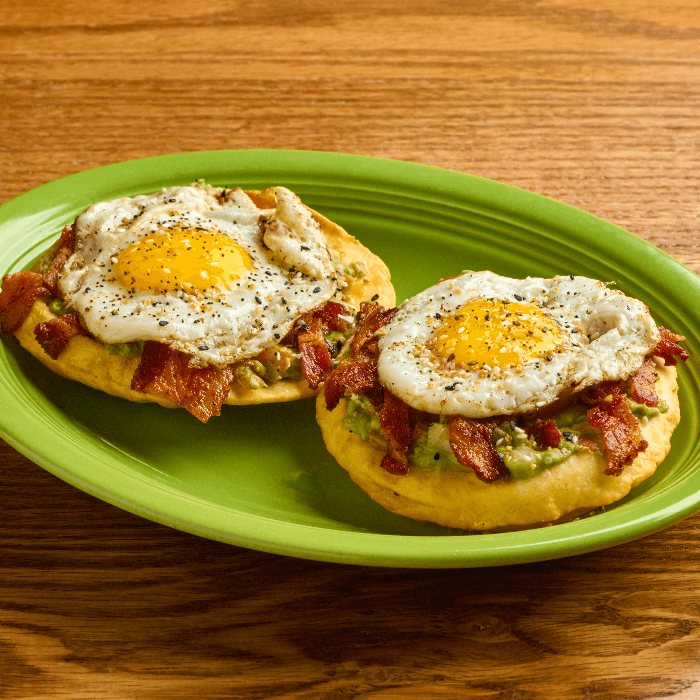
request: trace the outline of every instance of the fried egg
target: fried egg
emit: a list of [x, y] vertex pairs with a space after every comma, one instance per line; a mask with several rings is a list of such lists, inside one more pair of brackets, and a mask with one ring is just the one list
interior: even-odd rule
[[76, 249], [61, 271], [58, 286], [67, 308], [78, 313], [92, 336], [107, 344], [149, 340], [161, 342], [192, 356], [192, 366], [222, 366], [254, 356], [284, 337], [297, 317], [329, 300], [339, 288], [334, 267], [318, 223], [290, 190], [275, 187], [276, 209], [259, 210], [243, 191], [188, 186], [168, 188], [156, 193], [94, 204], [78, 217], [75, 226]]
[[413, 408], [436, 414], [459, 415], [478, 418], [515, 413], [527, 413], [548, 405], [559, 397], [602, 381], [626, 379], [640, 367], [644, 358], [659, 342], [659, 334], [646, 306], [599, 281], [573, 275], [568, 277], [512, 279], [486, 271], [468, 273], [443, 281], [403, 303], [390, 324], [380, 331], [378, 370], [380, 383]]

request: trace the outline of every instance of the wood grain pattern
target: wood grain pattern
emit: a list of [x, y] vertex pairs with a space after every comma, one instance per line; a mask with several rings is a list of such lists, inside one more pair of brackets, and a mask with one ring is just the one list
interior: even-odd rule
[[[499, 180], [558, 199], [605, 218], [660, 247], [696, 272], [700, 272], [698, 182], [700, 167], [700, 11], [693, 0], [658, 3], [629, 0], [504, 0], [432, 3], [415, 0], [280, 3], [269, 0], [176, 3], [32, 1], [0, 5], [0, 202], [55, 178], [116, 161], [189, 150], [261, 147], [311, 149], [367, 154], [436, 165]], [[230, 547], [165, 528], [109, 506], [61, 482], [0, 441], [0, 697], [7, 698], [473, 698], [490, 700], [700, 698], [699, 515], [639, 541], [571, 559], [499, 569], [436, 571], [374, 569], [303, 561]]]

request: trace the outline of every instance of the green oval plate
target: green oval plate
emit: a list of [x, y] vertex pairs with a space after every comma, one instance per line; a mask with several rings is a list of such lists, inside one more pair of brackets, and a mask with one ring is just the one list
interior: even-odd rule
[[471, 567], [543, 560], [596, 550], [647, 535], [700, 508], [698, 346], [700, 282], [696, 276], [661, 251], [615, 226], [569, 206], [526, 191], [460, 173], [403, 162], [332, 153], [259, 150], [176, 154], [111, 165], [67, 177], [23, 194], [0, 207], [0, 275], [28, 266], [78, 213], [95, 201], [150, 192], [203, 178], [212, 184], [256, 188], [282, 184], [299, 194], [304, 202], [341, 224], [387, 262], [400, 300], [464, 269], [488, 269], [512, 277], [578, 274], [616, 282], [620, 289], [647, 302], [659, 323], [685, 335], [692, 357], [680, 371], [682, 422], [673, 437], [672, 452], [653, 476], [616, 505], [595, 516], [565, 524], [511, 533], [466, 534], [392, 515], [371, 501], [327, 454], [314, 419], [314, 401], [247, 407], [225, 406], [221, 416], [204, 425], [184, 411], [131, 403], [56, 377], [6, 336], [0, 346], [0, 434], [20, 452], [58, 477], [120, 508], [197, 535], [254, 549], [312, 559], [368, 565], [415, 567]]

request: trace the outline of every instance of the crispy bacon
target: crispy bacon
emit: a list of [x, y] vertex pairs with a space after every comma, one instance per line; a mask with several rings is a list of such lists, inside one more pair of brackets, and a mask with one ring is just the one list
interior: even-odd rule
[[373, 302], [363, 302], [358, 315], [358, 328], [351, 341], [352, 351], [350, 357], [342, 361], [326, 378], [324, 391], [326, 403], [329, 410], [333, 410], [345, 393], [374, 394], [381, 396], [381, 386], [378, 379], [376, 360], [378, 350], [374, 336], [377, 330], [388, 323], [397, 309], [386, 310]]
[[380, 465], [381, 468], [390, 473], [398, 475], [404, 475], [408, 473], [408, 469], [407, 462], [399, 460], [391, 456], [387, 453], [382, 458]]
[[608, 396], [624, 393], [624, 386], [622, 382], [618, 381], [604, 381], [591, 386], [581, 391], [581, 399], [588, 404], [596, 404], [602, 401]]
[[657, 406], [659, 402], [659, 398], [656, 392], [655, 386], [658, 376], [654, 359], [646, 358], [642, 364], [639, 370], [627, 380], [631, 391], [632, 397], [636, 402], [653, 407]]
[[324, 380], [333, 367], [332, 356], [332, 350], [325, 338], [326, 331], [346, 331], [350, 324], [347, 319], [342, 317], [348, 315], [348, 309], [343, 305], [336, 302], [327, 302], [323, 306], [305, 314], [296, 320], [291, 330], [283, 340], [283, 344], [297, 347], [301, 355], [300, 363], [303, 376], [311, 388], [316, 389]]
[[324, 336], [322, 319], [317, 317], [313, 317], [304, 323], [305, 328], [299, 331], [297, 338], [298, 346], [301, 353], [300, 362], [302, 374], [311, 388], [316, 389], [331, 370], [333, 365], [330, 352]]
[[144, 344], [140, 362], [132, 378], [131, 389], [139, 391], [145, 391], [147, 386], [163, 373], [170, 357], [173, 351], [167, 345], [153, 341], [146, 341]]
[[365, 358], [344, 360], [327, 378], [324, 387], [325, 400], [328, 410], [333, 410], [345, 393], [366, 394], [372, 392], [378, 385], [377, 363], [375, 358], [367, 357]]
[[70, 339], [77, 335], [88, 335], [88, 331], [83, 325], [78, 314], [74, 313], [62, 315], [53, 319], [37, 324], [34, 330], [35, 337], [45, 352], [53, 359], [56, 360], [65, 349]]
[[[63, 229], [60, 240], [59, 250], [44, 276], [36, 272], [26, 271], [6, 275], [2, 283], [2, 289], [0, 293], [0, 329], [6, 333], [13, 333], [18, 330], [29, 313], [37, 298], [42, 295], [49, 295], [58, 296], [57, 284], [59, 271], [73, 252], [75, 241], [72, 224]], [[67, 320], [63, 325], [69, 327], [72, 322]], [[66, 330], [60, 327], [58, 333], [62, 333]], [[53, 332], [49, 329], [49, 337]]]
[[74, 251], [75, 245], [74, 225], [67, 225], [63, 230], [60, 238], [59, 249], [56, 255], [44, 276], [45, 283], [51, 293], [55, 296], [59, 295], [57, 285], [59, 273]]
[[385, 309], [380, 305], [370, 302], [365, 302], [361, 304], [360, 311], [358, 315], [359, 326], [352, 340], [353, 354], [357, 356], [363, 353], [378, 354], [378, 349], [374, 335], [379, 329], [389, 323], [397, 311], [397, 308]]
[[678, 345], [678, 342], [685, 340], [685, 337], [671, 332], [664, 327], [658, 326], [661, 337], [660, 341], [652, 352], [653, 355], [662, 358], [666, 366], [674, 366], [678, 364], [677, 356], [684, 362], [689, 358], [689, 353]]
[[404, 474], [408, 473], [407, 450], [411, 443], [412, 431], [409, 418], [410, 412], [409, 407], [385, 388], [384, 393], [384, 400], [379, 415], [381, 432], [387, 439], [387, 454], [382, 458], [381, 467], [394, 474]]
[[350, 323], [346, 318], [341, 318], [341, 316], [348, 316], [348, 311], [342, 304], [335, 302], [329, 301], [322, 308], [313, 313], [315, 317], [319, 317], [326, 328], [337, 331], [343, 332], [349, 327]]
[[39, 273], [28, 271], [24, 271], [6, 275], [3, 279], [0, 294], [0, 329], [5, 333], [13, 333], [19, 329], [39, 296], [49, 293], [43, 278]]
[[612, 395], [611, 400], [605, 400], [588, 410], [587, 415], [590, 425], [601, 429], [607, 467], [604, 474], [611, 475], [619, 475], [625, 466], [629, 465], [639, 453], [644, 451], [648, 445], [642, 436], [638, 419], [632, 414], [627, 397], [623, 394]]
[[322, 322], [324, 333], [329, 330], [346, 331], [350, 324], [346, 319], [340, 316], [351, 316], [345, 306], [336, 302], [329, 301], [312, 311], [306, 313], [298, 318], [293, 325], [290, 331], [281, 342], [287, 345], [297, 345], [299, 333], [307, 331], [310, 323], [313, 318], [317, 318]]
[[448, 420], [448, 429], [450, 445], [459, 463], [473, 469], [478, 478], [487, 482], [492, 482], [510, 474], [501, 457], [492, 445], [491, 436], [495, 424], [490, 421], [468, 419], [460, 416], [451, 416]]
[[233, 376], [232, 367], [221, 369], [215, 367], [201, 368], [193, 368], [189, 366], [189, 356], [185, 353], [173, 350], [167, 345], [153, 341], [146, 341], [139, 366], [132, 379], [131, 388], [166, 398], [183, 407], [205, 424], [211, 416], [220, 414], [222, 404], [228, 397]]
[[558, 446], [563, 436], [562, 432], [553, 420], [548, 420], [544, 421], [537, 419], [535, 425], [526, 432], [533, 436], [540, 447], [547, 448], [553, 448]]

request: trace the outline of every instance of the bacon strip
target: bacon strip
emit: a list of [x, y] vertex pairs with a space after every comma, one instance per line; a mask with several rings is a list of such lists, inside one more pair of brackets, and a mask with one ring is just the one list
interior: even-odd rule
[[619, 475], [625, 466], [631, 463], [638, 454], [646, 449], [648, 444], [642, 436], [638, 419], [632, 414], [626, 395], [613, 395], [611, 400], [602, 402], [588, 410], [587, 415], [590, 425], [601, 429], [607, 467], [604, 474], [611, 475]]
[[360, 311], [358, 315], [359, 325], [352, 341], [353, 353], [356, 356], [364, 353], [378, 354], [378, 349], [374, 335], [380, 328], [388, 324], [396, 313], [398, 308], [385, 309], [381, 306], [370, 302], [365, 302], [361, 304]]
[[154, 341], [146, 341], [144, 344], [140, 362], [132, 378], [131, 389], [139, 391], [145, 391], [148, 385], [164, 372], [168, 361], [173, 351], [165, 344]]
[[320, 309], [314, 312], [314, 316], [320, 318], [325, 327], [331, 330], [343, 332], [349, 327], [350, 322], [339, 316], [348, 316], [348, 310], [340, 303], [329, 301]]
[[299, 332], [297, 337], [299, 349], [301, 353], [300, 362], [302, 374], [311, 388], [316, 389], [333, 367], [332, 358], [324, 336], [322, 319], [315, 317], [305, 324], [307, 328]]
[[46, 353], [53, 359], [56, 360], [65, 349], [70, 339], [77, 335], [88, 335], [88, 332], [83, 325], [77, 313], [70, 313], [58, 317], [45, 322], [39, 323], [34, 329], [34, 333], [38, 342]]
[[3, 279], [0, 294], [0, 330], [5, 333], [13, 333], [18, 330], [29, 313], [34, 303], [39, 296], [49, 293], [42, 276], [38, 273], [26, 271], [6, 275]]
[[[324, 392], [328, 410], [333, 410], [345, 393], [367, 394], [381, 392], [377, 371], [376, 360], [378, 349], [374, 335], [378, 329], [387, 324], [395, 314], [396, 309], [386, 310], [379, 305], [371, 302], [363, 302], [358, 315], [358, 328], [351, 342], [352, 349], [351, 356], [342, 362], [326, 377]], [[325, 308], [331, 305], [339, 306], [330, 301]], [[336, 311], [332, 308], [331, 313]]]
[[585, 402], [591, 404], [597, 404], [602, 401], [608, 396], [624, 393], [624, 387], [621, 381], [604, 381], [586, 388], [581, 393], [581, 399]]
[[60, 295], [57, 286], [59, 273], [74, 251], [75, 245], [74, 225], [67, 225], [63, 230], [60, 238], [59, 249], [56, 255], [44, 276], [45, 283], [51, 293], [55, 296]]
[[539, 446], [546, 448], [553, 448], [558, 446], [563, 436], [562, 432], [553, 420], [549, 420], [543, 421], [539, 419], [535, 422], [535, 426], [527, 431], [531, 435], [535, 438]]
[[232, 367], [220, 369], [215, 367], [201, 368], [189, 368], [189, 356], [185, 353], [173, 350], [167, 345], [153, 341], [146, 341], [139, 366], [132, 379], [131, 388], [166, 398], [183, 407], [205, 424], [211, 416], [220, 414], [222, 404], [229, 395], [230, 385], [234, 378]]
[[377, 363], [375, 358], [345, 359], [327, 378], [324, 387], [325, 400], [328, 410], [333, 410], [345, 393], [366, 394], [372, 392], [378, 385]]
[[656, 391], [655, 386], [658, 376], [655, 363], [653, 359], [645, 359], [637, 373], [629, 378], [628, 381], [634, 401], [653, 407], [657, 406], [659, 402], [659, 398]]
[[392, 473], [402, 475], [408, 473], [407, 450], [411, 443], [412, 433], [409, 417], [409, 407], [402, 401], [385, 389], [384, 394], [384, 401], [379, 414], [381, 432], [387, 439], [387, 454], [382, 458], [381, 467]]
[[653, 355], [662, 358], [666, 366], [676, 366], [678, 362], [675, 356], [677, 356], [684, 362], [688, 359], [689, 353], [678, 345], [678, 342], [685, 340], [685, 337], [671, 332], [664, 327], [658, 326], [661, 338], [655, 349], [652, 352]]
[[493, 422], [472, 420], [459, 416], [451, 416], [448, 420], [448, 429], [450, 445], [459, 463], [464, 466], [472, 468], [479, 479], [488, 482], [492, 482], [510, 474], [499, 454], [492, 445], [491, 436], [494, 426]]

